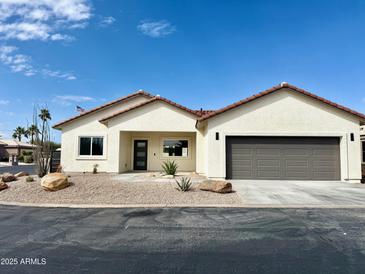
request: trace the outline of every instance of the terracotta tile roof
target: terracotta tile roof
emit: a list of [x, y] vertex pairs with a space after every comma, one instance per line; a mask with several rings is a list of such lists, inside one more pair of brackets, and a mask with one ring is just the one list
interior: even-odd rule
[[150, 94], [144, 91], [138, 91], [134, 93], [133, 93], [102, 105], [86, 111], [79, 114], [70, 118], [53, 125], [53, 128], [59, 129], [60, 127], [61, 126], [67, 123], [94, 112], [98, 111], [105, 108], [113, 105], [120, 102], [136, 97], [140, 95], [150, 98], [152, 98], [154, 97]]
[[0, 142], [0, 143], [5, 145], [6, 147], [11, 148], [15, 147], [18, 148], [33, 148], [37, 146], [27, 143], [23, 142], [13, 139], [2, 139]]
[[159, 96], [156, 96], [151, 99], [145, 102], [143, 102], [134, 106], [131, 107], [115, 113], [106, 117], [102, 118], [99, 122], [104, 123], [108, 120], [109, 120], [124, 113], [128, 112], [135, 109], [139, 108], [156, 101], [161, 101], [178, 108], [194, 115], [200, 117], [200, 115], [197, 111], [193, 110], [192, 110], [174, 102], [167, 99]]
[[365, 115], [361, 113], [325, 99], [307, 91], [294, 86], [287, 83], [283, 83], [273, 87], [257, 94], [237, 102], [215, 111], [202, 116], [198, 121], [203, 121], [213, 117], [240, 106], [250, 102], [256, 99], [272, 93], [279, 90], [283, 88], [288, 88], [296, 92], [303, 94], [312, 98], [320, 101], [326, 104], [346, 112], [356, 116], [364, 120], [365, 120]]
[[209, 114], [213, 112], [215, 112], [215, 110], [205, 110], [201, 109], [199, 110], [194, 110], [199, 116], [203, 116]]

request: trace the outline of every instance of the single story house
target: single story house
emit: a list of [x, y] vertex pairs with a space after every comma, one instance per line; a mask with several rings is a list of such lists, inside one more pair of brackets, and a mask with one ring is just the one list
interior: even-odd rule
[[0, 140], [0, 159], [1, 161], [4, 157], [5, 151], [4, 146], [5, 148], [6, 144]]
[[360, 126], [365, 125], [365, 115], [320, 97], [309, 92], [284, 82], [279, 85], [215, 111], [193, 110], [171, 101], [158, 95], [154, 96], [142, 90], [85, 112], [56, 124], [54, 128], [62, 131], [62, 142], [61, 165], [65, 171], [74, 172], [91, 171], [95, 163], [99, 171], [119, 173], [136, 170], [160, 171], [163, 161], [174, 160], [179, 166], [179, 171], [193, 171], [214, 179], [283, 180], [338, 180], [358, 183], [361, 179], [361, 157]]
[[17, 156], [21, 155], [23, 151], [33, 151], [35, 146], [31, 144], [11, 139], [1, 139], [0, 142], [0, 160], [9, 159], [9, 156], [13, 155]]

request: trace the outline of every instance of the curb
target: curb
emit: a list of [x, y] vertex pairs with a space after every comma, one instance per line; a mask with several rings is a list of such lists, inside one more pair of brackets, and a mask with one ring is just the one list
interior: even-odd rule
[[268, 208], [275, 209], [275, 208], [282, 209], [324, 209], [358, 209], [364, 208], [365, 210], [365, 205], [314, 205], [316, 204], [308, 205], [284, 205], [262, 204], [199, 204], [185, 205], [187, 204], [64, 204], [42, 203], [33, 203], [11, 202], [0, 201], [0, 205], [7, 206], [31, 207], [54, 208], [243, 208], [270, 209]]

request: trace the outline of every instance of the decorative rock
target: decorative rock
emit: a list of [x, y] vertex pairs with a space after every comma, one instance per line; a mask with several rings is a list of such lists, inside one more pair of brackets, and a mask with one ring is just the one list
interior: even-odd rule
[[52, 191], [56, 191], [67, 187], [69, 184], [67, 176], [61, 173], [52, 173], [45, 175], [41, 180], [41, 186], [46, 190]]
[[1, 178], [2, 180], [2, 182], [11, 182], [16, 180], [16, 178], [13, 174], [9, 173], [4, 173]]
[[19, 177], [27, 176], [30, 175], [26, 172], [18, 172], [20, 173], [16, 173], [14, 176], [18, 178]]
[[173, 179], [174, 177], [174, 175], [164, 175], [161, 177], [168, 179]]
[[199, 189], [205, 191], [209, 191], [219, 193], [228, 193], [232, 192], [232, 184], [228, 182], [224, 181], [207, 181], [200, 183], [199, 186], [198, 185]]
[[8, 188], [8, 185], [6, 183], [2, 182], [0, 182], [0, 191]]

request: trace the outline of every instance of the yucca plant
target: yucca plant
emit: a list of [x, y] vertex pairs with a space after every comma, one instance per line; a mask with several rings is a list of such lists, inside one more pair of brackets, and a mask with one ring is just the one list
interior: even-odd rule
[[178, 165], [174, 162], [176, 161], [168, 161], [170, 160], [163, 162], [162, 167], [166, 175], [171, 175], [175, 176], [177, 172]]
[[188, 177], [183, 177], [180, 179], [180, 183], [178, 180], [175, 180], [178, 186], [179, 190], [185, 192], [190, 190], [191, 188], [192, 183], [190, 178]]

